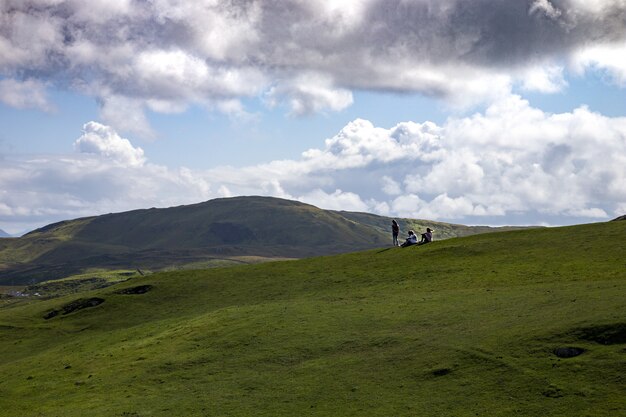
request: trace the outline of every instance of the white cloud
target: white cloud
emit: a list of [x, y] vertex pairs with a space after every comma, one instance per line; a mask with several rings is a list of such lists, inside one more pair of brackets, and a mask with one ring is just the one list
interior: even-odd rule
[[143, 165], [145, 161], [143, 149], [134, 146], [126, 139], [122, 138], [110, 127], [92, 121], [83, 126], [83, 135], [75, 141], [74, 145], [76, 150], [82, 153], [100, 155], [123, 165], [135, 167]]
[[568, 84], [564, 77], [564, 68], [556, 65], [546, 65], [542, 66], [537, 66], [526, 69], [522, 77], [522, 89], [544, 93], [555, 93], [564, 90]]
[[317, 189], [297, 198], [300, 201], [318, 206], [325, 209], [334, 210], [354, 211], [361, 212], [368, 211], [369, 206], [361, 200], [360, 196], [351, 192], [343, 192], [342, 190], [338, 189], [331, 193], [328, 193], [320, 189]]
[[48, 112], [53, 110], [53, 106], [49, 102], [47, 97], [45, 85], [40, 81], [31, 79], [23, 81], [19, 81], [14, 79], [0, 79], [0, 101], [11, 107], [23, 109], [30, 108], [39, 109]]
[[542, 13], [547, 17], [551, 19], [556, 19], [562, 15], [561, 11], [557, 8], [548, 0], [534, 0], [529, 10], [529, 14], [538, 13]]
[[[101, 116], [104, 121], [121, 131], [137, 134], [142, 137], [151, 139], [157, 136], [151, 127], [145, 115], [143, 105], [141, 101], [123, 96], [113, 95], [103, 96], [101, 108]], [[163, 102], [159, 102], [158, 106], [168, 106]], [[151, 100], [147, 105], [153, 105], [156, 103]]]
[[388, 176], [383, 176], [382, 179], [382, 190], [385, 194], [390, 195], [398, 195], [402, 193], [401, 185], [392, 178]]
[[621, 87], [626, 87], [626, 42], [618, 43], [596, 44], [580, 50], [573, 56], [573, 64], [575, 69], [580, 73], [591, 70], [595, 70], [606, 73], [611, 82]]
[[292, 114], [300, 116], [323, 111], [327, 109], [334, 111], [342, 110], [353, 103], [353, 98], [352, 94], [349, 90], [334, 87], [331, 78], [316, 74], [303, 74], [292, 79], [279, 82], [276, 86], [270, 88], [266, 94], [266, 100], [270, 106], [275, 106], [284, 101], [288, 102]]

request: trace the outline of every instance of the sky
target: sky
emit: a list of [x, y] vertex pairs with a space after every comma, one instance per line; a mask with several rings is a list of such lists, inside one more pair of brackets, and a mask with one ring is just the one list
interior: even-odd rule
[[0, 0], [0, 229], [16, 235], [61, 220], [150, 207], [167, 207], [241, 195], [265, 195], [301, 201], [326, 209], [370, 212], [387, 216], [427, 219], [472, 225], [564, 225], [604, 221], [626, 214], [626, 0], [195, 0]]

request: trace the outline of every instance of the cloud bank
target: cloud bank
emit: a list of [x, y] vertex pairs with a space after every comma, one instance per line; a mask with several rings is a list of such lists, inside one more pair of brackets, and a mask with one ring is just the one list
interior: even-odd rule
[[[148, 136], [153, 134], [142, 113], [146, 109], [162, 112], [180, 111], [193, 102], [228, 111], [234, 108], [232, 101], [247, 97], [262, 97], [269, 105], [285, 104], [293, 115], [340, 110], [352, 104], [352, 89], [412, 92], [441, 97], [461, 107], [483, 100], [491, 101], [510, 91], [513, 85], [542, 92], [554, 92], [564, 88], [563, 71], [605, 73], [610, 81], [623, 87], [626, 79], [626, 2], [622, 0], [530, 0], [509, 2], [498, 0], [357, 0], [345, 1], [305, 0], [265, 1], [205, 0], [189, 2], [177, 0], [90, 0], [5, 0], [0, 3], [0, 76], [4, 79], [0, 91], [0, 100], [15, 107], [49, 107], [43, 93], [43, 85], [73, 89], [96, 97], [102, 103], [102, 118], [115, 128]], [[26, 98], [33, 89], [36, 93], [34, 101]], [[122, 102], [124, 111], [115, 111]]]
[[297, 160], [283, 160], [237, 169], [225, 166], [203, 171], [169, 168], [150, 163], [142, 150], [117, 134], [112, 128], [93, 122], [87, 123], [75, 144], [76, 153], [62, 156], [41, 155], [17, 159], [5, 159], [0, 166], [0, 222], [5, 230], [15, 232], [19, 225], [42, 225], [56, 220], [130, 209], [193, 203], [211, 198], [241, 195], [266, 195], [301, 200], [323, 208], [372, 212], [386, 215], [461, 222], [470, 224], [501, 223], [536, 224], [557, 216], [561, 223], [604, 220], [624, 214], [626, 207], [626, 117], [605, 117], [582, 106], [570, 113], [550, 114], [535, 108], [518, 96], [509, 96], [495, 103], [484, 112], [461, 118], [451, 118], [441, 126], [431, 122], [404, 122], [390, 128], [377, 127], [367, 120], [355, 119], [318, 148], [306, 150]]

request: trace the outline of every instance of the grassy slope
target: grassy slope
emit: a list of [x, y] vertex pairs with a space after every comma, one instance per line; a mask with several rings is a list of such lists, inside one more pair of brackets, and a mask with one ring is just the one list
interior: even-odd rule
[[202, 262], [239, 262], [242, 255], [270, 258], [295, 258], [344, 252], [375, 247], [387, 241], [385, 235], [370, 227], [353, 222], [333, 212], [322, 210], [310, 205], [282, 199], [262, 197], [238, 197], [212, 200], [204, 203], [161, 209], [138, 210], [62, 222], [34, 231], [19, 239], [0, 239], [0, 283], [12, 285], [59, 278], [79, 274], [86, 269], [94, 267], [114, 269], [158, 269]]
[[[161, 273], [84, 295], [105, 298], [102, 305], [46, 321], [41, 318], [48, 311], [74, 300], [76, 296], [0, 309], [0, 415], [41, 416], [141, 416], [204, 415], [419, 416], [616, 416], [626, 408], [624, 344], [601, 344], [581, 337], [602, 326], [624, 324], [626, 309], [625, 245], [626, 221], [570, 227], [489, 234], [436, 242], [422, 247], [384, 249], [338, 256], [220, 269]], [[114, 288], [150, 283], [155, 289], [143, 295], [113, 295]], [[584, 347], [588, 352], [572, 359], [558, 359], [551, 351], [564, 346]]]

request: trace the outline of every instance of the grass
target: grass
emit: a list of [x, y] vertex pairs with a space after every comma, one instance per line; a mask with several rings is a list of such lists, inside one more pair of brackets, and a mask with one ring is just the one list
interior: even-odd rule
[[255, 264], [280, 260], [289, 260], [292, 258], [270, 258], [259, 256], [233, 256], [231, 257], [217, 257], [205, 260], [204, 261], [192, 262], [180, 265], [174, 265], [163, 269], [163, 271], [175, 271], [188, 270], [203, 269], [233, 266]]
[[36, 293], [43, 297], [58, 297], [66, 295], [80, 293], [92, 290], [109, 287], [109, 286], [130, 280], [151, 273], [150, 271], [132, 270], [113, 270], [93, 269], [85, 273], [70, 276], [63, 279], [47, 281], [27, 286], [23, 291], [31, 295]]
[[[626, 305], [625, 221], [571, 227], [488, 234], [436, 242], [422, 247], [393, 248], [327, 257], [205, 270], [158, 273], [99, 290], [2, 309], [0, 317], [0, 415], [13, 416], [281, 416], [305, 415], [316, 416], [617, 416], [626, 409], [623, 387], [626, 374], [624, 336]], [[79, 298], [102, 297], [105, 303], [44, 321], [44, 314]], [[554, 355], [555, 348], [578, 347], [586, 350], [581, 356], [563, 359]], [[151, 291], [138, 295], [118, 294], [118, 289], [151, 284]]]

